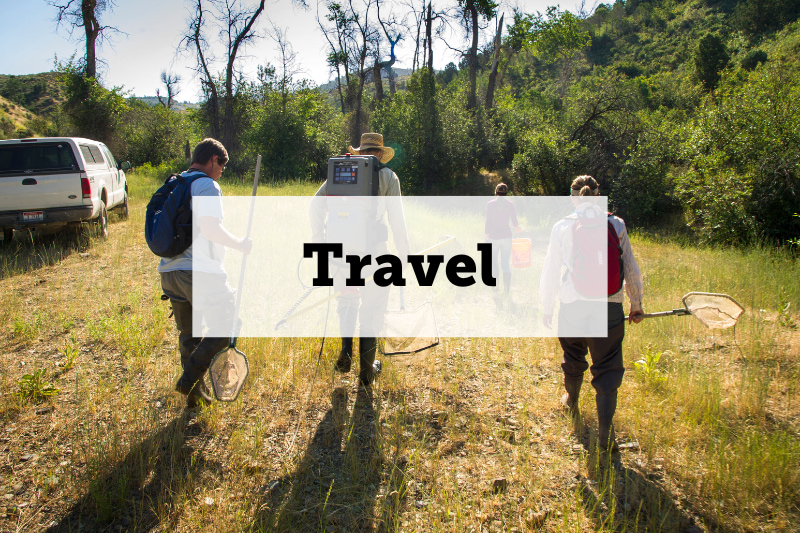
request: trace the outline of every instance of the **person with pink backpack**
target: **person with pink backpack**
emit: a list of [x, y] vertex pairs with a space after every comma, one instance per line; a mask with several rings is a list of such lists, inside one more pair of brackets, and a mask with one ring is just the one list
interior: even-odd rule
[[[632, 251], [624, 220], [610, 213], [601, 212], [592, 197], [599, 196], [599, 185], [593, 177], [585, 175], [574, 179], [570, 190], [576, 210], [573, 214], [561, 220], [554, 226], [541, 277], [540, 296], [543, 306], [542, 320], [545, 327], [551, 328], [556, 301], [560, 302], [558, 321], [559, 341], [563, 351], [562, 367], [566, 392], [561, 401], [573, 416], [578, 415], [578, 401], [585, 371], [589, 369], [592, 375], [591, 385], [595, 388], [598, 419], [598, 443], [602, 449], [617, 451], [612, 420], [616, 410], [618, 390], [622, 382], [624, 371], [622, 349], [625, 316], [623, 305], [626, 292], [630, 303], [630, 323], [641, 322], [643, 293], [642, 275]], [[582, 337], [570, 333], [571, 322], [593, 315], [585, 309], [597, 309], [597, 305], [607, 305], [607, 336]], [[592, 362], [590, 367], [585, 358], [590, 352]], [[607, 285], [602, 279], [607, 276]]]

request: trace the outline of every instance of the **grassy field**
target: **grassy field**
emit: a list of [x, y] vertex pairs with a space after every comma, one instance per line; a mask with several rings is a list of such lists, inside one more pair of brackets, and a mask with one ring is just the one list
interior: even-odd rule
[[[691, 291], [728, 292], [747, 308], [736, 329], [709, 331], [691, 317], [663, 318], [628, 327], [624, 348], [627, 369], [616, 419], [618, 443], [627, 444], [619, 456], [604, 458], [595, 451], [594, 392], [586, 384], [581, 400], [583, 419], [574, 423], [558, 408], [561, 391], [560, 351], [556, 339], [443, 339], [439, 346], [410, 359], [385, 359], [384, 372], [370, 396], [331, 372], [339, 342], [327, 341], [318, 366], [319, 339], [243, 339], [238, 346], [250, 357], [251, 375], [240, 401], [191, 412], [173, 388], [180, 370], [175, 331], [168, 304], [162, 301], [156, 260], [142, 240], [144, 206], [164, 171], [131, 173], [131, 217], [113, 222], [105, 242], [86, 234], [31, 237], [19, 234], [0, 255], [0, 531], [263, 531], [308, 532], [373, 531], [489, 532], [502, 531], [796, 531], [800, 522], [800, 337], [796, 307], [800, 302], [800, 265], [782, 253], [756, 249], [742, 251], [686, 247], [633, 236], [633, 246], [645, 276], [646, 311], [678, 308], [682, 294]], [[312, 194], [314, 184], [261, 187], [261, 194]], [[226, 194], [249, 194], [246, 178], [240, 185], [223, 184]]]

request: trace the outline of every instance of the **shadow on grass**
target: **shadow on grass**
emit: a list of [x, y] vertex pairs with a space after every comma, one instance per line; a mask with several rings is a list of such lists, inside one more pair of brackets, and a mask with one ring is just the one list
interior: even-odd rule
[[156, 527], [167, 532], [175, 529], [179, 515], [175, 508], [185, 500], [190, 500], [194, 486], [204, 471], [210, 471], [216, 478], [222, 476], [222, 467], [218, 462], [204, 458], [210, 454], [198, 453], [206, 440], [197, 419], [189, 419], [189, 412], [185, 412], [132, 448], [123, 459], [110, 470], [105, 469], [89, 480], [85, 487], [85, 494], [78, 500], [74, 502], [57, 524], [46, 530], [50, 533], [115, 530], [134, 531], [149, 531]]
[[13, 240], [9, 243], [0, 243], [0, 279], [4, 279], [12, 276], [37, 270], [43, 267], [54, 265], [75, 253], [87, 252], [91, 247], [91, 240], [89, 236], [89, 228], [65, 228], [58, 231], [15, 231]]
[[[587, 456], [589, 477], [579, 479], [578, 486], [582, 504], [598, 531], [647, 531], [693, 533], [700, 533], [705, 530], [697, 522], [699, 513], [683, 508], [679, 502], [680, 498], [669, 490], [663, 483], [663, 474], [660, 470], [645, 474], [621, 464], [618, 453], [611, 454], [599, 450], [594, 442], [590, 447], [587, 439], [583, 439], [585, 449], [589, 452]], [[718, 531], [718, 525], [704, 517], [704, 525], [712, 531]]]
[[[384, 462], [378, 439], [379, 426], [371, 392], [362, 388], [358, 391], [352, 413], [347, 412], [347, 389], [339, 387], [332, 392], [332, 405], [319, 424], [295, 472], [269, 484], [261, 498], [261, 505], [251, 527], [256, 531], [388, 531], [393, 529], [392, 518], [403, 504], [399, 496], [404, 479], [404, 472], [393, 464], [391, 472], [383, 473]], [[379, 486], [383, 478], [387, 481], [387, 492], [395, 500], [381, 507], [377, 519], [375, 510]]]

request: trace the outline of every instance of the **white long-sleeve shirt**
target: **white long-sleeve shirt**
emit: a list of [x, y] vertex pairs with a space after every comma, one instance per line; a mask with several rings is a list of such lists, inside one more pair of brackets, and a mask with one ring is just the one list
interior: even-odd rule
[[[576, 301], [590, 299], [578, 293], [570, 275], [563, 275], [573, 264], [573, 228], [578, 219], [571, 217], [560, 220], [553, 228], [550, 241], [541, 276], [540, 287], [540, 296], [543, 306], [543, 314], [552, 316], [557, 299], [562, 303], [571, 303]], [[643, 292], [643, 281], [640, 269], [633, 254], [624, 221], [620, 218], [612, 215], [610, 219], [620, 241], [622, 252], [625, 291], [631, 304], [631, 311], [642, 310]], [[595, 206], [587, 202], [579, 205], [575, 212], [580, 216], [592, 216]], [[625, 298], [622, 287], [618, 292], [608, 297], [609, 302], [623, 303]]]

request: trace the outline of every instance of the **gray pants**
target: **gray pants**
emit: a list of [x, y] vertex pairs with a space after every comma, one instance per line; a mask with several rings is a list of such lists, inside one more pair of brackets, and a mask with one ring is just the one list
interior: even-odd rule
[[[201, 331], [194, 332], [193, 323], [194, 310], [200, 311], [203, 323], [232, 324], [235, 310], [234, 295], [224, 276], [182, 270], [161, 273], [162, 290], [170, 299], [179, 336], [179, 347], [183, 369], [190, 368], [205, 372], [216, 354], [228, 346], [229, 337], [201, 337]], [[194, 281], [201, 283], [206, 287], [213, 287], [214, 301], [200, 302], [198, 307], [193, 306], [192, 286]]]
[[[562, 367], [566, 381], [582, 381], [585, 371], [589, 368], [592, 375], [591, 384], [599, 394], [614, 394], [621, 384], [624, 372], [622, 349], [622, 342], [624, 338], [624, 312], [621, 303], [608, 303], [608, 337], [590, 338], [558, 337], [564, 353]], [[559, 320], [570, 313], [569, 304], [562, 304]], [[591, 354], [592, 363], [590, 368], [586, 360], [587, 353]]]
[[491, 245], [492, 276], [497, 279], [498, 275], [498, 263], [499, 261], [500, 270], [505, 274], [511, 272], [510, 263], [510, 258], [512, 247], [512, 238], [495, 239], [489, 239], [488, 241]]

